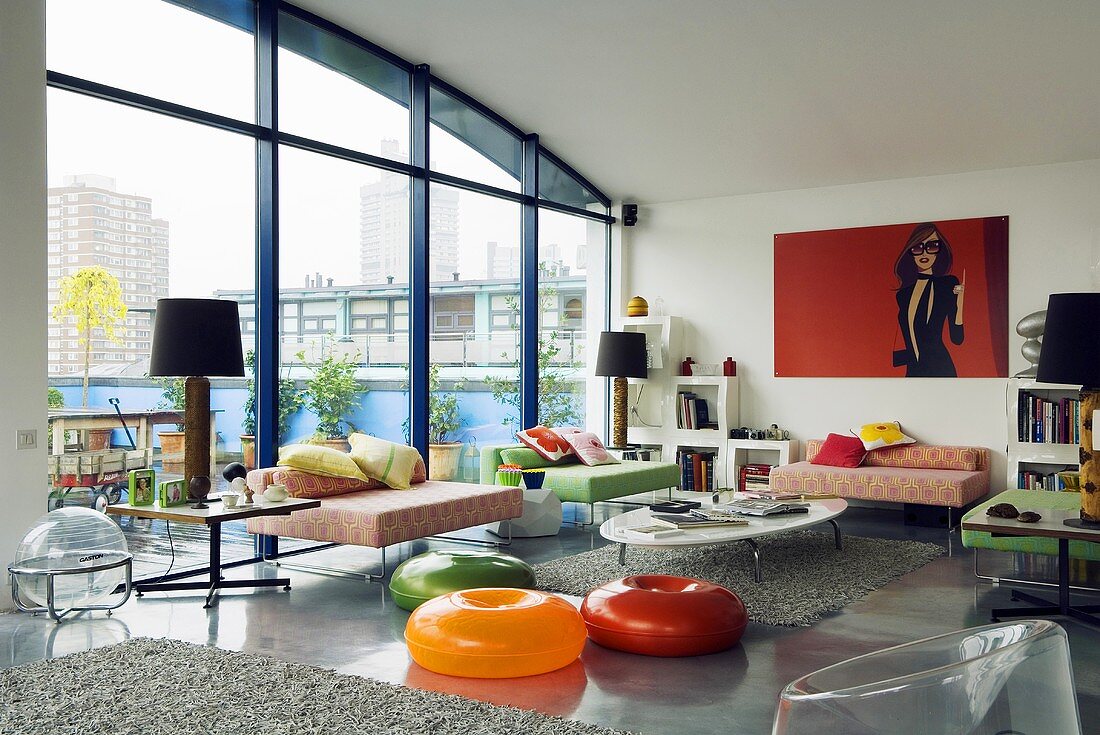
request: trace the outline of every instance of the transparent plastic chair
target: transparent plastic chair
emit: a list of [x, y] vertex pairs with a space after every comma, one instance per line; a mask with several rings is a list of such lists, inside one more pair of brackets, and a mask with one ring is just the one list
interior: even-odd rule
[[788, 684], [781, 693], [772, 735], [865, 735], [876, 734], [1013, 735], [1080, 735], [1081, 730], [1067, 636], [1059, 624], [1046, 620], [1022, 620], [967, 629], [878, 651], [823, 668]]

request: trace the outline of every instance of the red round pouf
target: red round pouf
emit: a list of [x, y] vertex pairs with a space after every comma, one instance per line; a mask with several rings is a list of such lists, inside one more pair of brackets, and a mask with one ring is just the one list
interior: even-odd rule
[[746, 609], [738, 596], [726, 588], [701, 580], [665, 575], [639, 575], [609, 582], [590, 591], [583, 601], [581, 612], [591, 640], [605, 647], [644, 655], [671, 657], [703, 655], [722, 651], [737, 645], [748, 622]]

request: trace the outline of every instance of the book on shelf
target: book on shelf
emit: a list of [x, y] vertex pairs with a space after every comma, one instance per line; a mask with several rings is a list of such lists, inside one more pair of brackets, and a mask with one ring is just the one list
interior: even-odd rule
[[1064, 481], [1058, 476], [1057, 472], [1052, 472], [1046, 473], [1034, 470], [1019, 470], [1017, 477], [1017, 485], [1019, 489], [1053, 491], [1062, 491], [1066, 489]]
[[687, 529], [736, 526], [749, 525], [746, 519], [734, 516], [712, 517], [701, 517], [692, 513], [688, 514], [652, 514], [651, 517], [654, 522], [668, 527], [682, 530]]
[[743, 465], [738, 468], [738, 490], [742, 492], [769, 490], [770, 475], [773, 465], [758, 463], [751, 463]]
[[681, 489], [687, 491], [696, 491], [703, 492], [712, 490], [716, 487], [715, 469], [717, 462], [717, 453], [713, 451], [705, 451], [682, 449], [677, 451], [677, 462], [681, 470]]
[[1017, 408], [1018, 412], [1017, 441], [1025, 443], [1079, 444], [1080, 440], [1080, 399], [1071, 397], [1063, 397], [1059, 399], [1051, 400], [1027, 391], [1019, 391]]
[[676, 410], [677, 428], [690, 430], [709, 429], [718, 429], [718, 423], [711, 420], [709, 406], [705, 399], [692, 392], [682, 391], [677, 393]]

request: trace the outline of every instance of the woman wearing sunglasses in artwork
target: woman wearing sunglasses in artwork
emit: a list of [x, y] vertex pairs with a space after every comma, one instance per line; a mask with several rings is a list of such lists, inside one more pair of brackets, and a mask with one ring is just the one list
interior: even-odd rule
[[924, 223], [916, 226], [896, 261], [894, 270], [900, 284], [896, 294], [898, 321], [905, 348], [893, 351], [894, 367], [906, 366], [906, 377], [957, 377], [957, 372], [943, 338], [945, 322], [952, 343], [959, 345], [964, 341], [963, 312], [965, 269], [962, 282], [949, 272], [952, 265], [952, 253], [948, 243], [933, 223]]

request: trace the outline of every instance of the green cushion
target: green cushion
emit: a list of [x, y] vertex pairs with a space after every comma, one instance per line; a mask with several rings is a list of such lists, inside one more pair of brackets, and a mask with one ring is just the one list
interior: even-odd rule
[[545, 488], [553, 490], [560, 500], [567, 502], [591, 503], [618, 497], [679, 486], [680, 470], [676, 464], [647, 461], [625, 460], [618, 464], [589, 467], [582, 464], [576, 464], [546, 468]]
[[[680, 468], [674, 463], [626, 460], [618, 464], [590, 467], [577, 463], [547, 466], [544, 487], [553, 490], [560, 500], [567, 502], [589, 503], [646, 492], [680, 486]], [[520, 445], [505, 446], [488, 446], [481, 450], [481, 477], [483, 482], [494, 482], [497, 465], [504, 463], [503, 454], [514, 448], [527, 448]]]
[[516, 557], [492, 551], [472, 550], [442, 550], [428, 552], [409, 559], [399, 565], [393, 572], [389, 586], [392, 598], [399, 607], [410, 611], [434, 597], [456, 591], [485, 587], [533, 588], [535, 584], [535, 574], [531, 566]]
[[[974, 516], [985, 515], [986, 509], [997, 503], [1011, 503], [1020, 510], [1032, 510], [1042, 515], [1044, 510], [1074, 510], [1080, 506], [1080, 494], [1072, 492], [1060, 492], [1033, 490], [1008, 490], [986, 501], [967, 512], [963, 517], [964, 522]], [[1058, 556], [1058, 540], [1053, 538], [1024, 536], [1003, 536], [993, 537], [989, 532], [962, 530], [962, 542], [965, 547], [990, 549], [1011, 552], [1019, 552]], [[1100, 560], [1100, 544], [1082, 541], [1071, 540], [1069, 544], [1070, 557], [1091, 560]]]
[[535, 469], [573, 463], [577, 461], [575, 457], [564, 458], [558, 461], [550, 461], [531, 448], [524, 446], [503, 448], [500, 452], [502, 464], [512, 464], [517, 465], [523, 469]]

